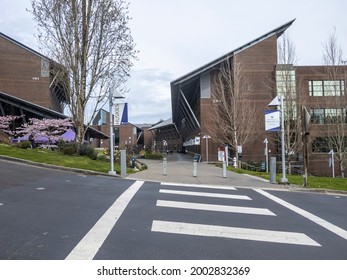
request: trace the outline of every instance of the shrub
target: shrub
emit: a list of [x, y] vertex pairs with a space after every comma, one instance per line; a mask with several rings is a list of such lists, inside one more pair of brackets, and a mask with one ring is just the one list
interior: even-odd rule
[[31, 144], [30, 141], [23, 141], [21, 142], [15, 143], [14, 146], [18, 148], [24, 149], [28, 149], [31, 148]]
[[74, 145], [65, 145], [62, 149], [62, 153], [66, 155], [73, 155], [77, 154], [77, 147]]
[[86, 144], [83, 144], [79, 147], [78, 154], [82, 156], [86, 156], [93, 160], [96, 160], [98, 156], [98, 152], [90, 145]]
[[163, 155], [160, 153], [146, 153], [145, 155], [145, 159], [153, 159], [158, 160], [163, 159]]

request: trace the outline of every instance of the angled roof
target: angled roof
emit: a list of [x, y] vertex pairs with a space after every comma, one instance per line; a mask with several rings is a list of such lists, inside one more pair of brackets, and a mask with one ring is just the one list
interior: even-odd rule
[[151, 127], [149, 130], [152, 130], [168, 126], [172, 126], [173, 125], [172, 120], [171, 118], [168, 119], [163, 121]]
[[[68, 116], [53, 110], [44, 107], [28, 101], [22, 99], [8, 94], [0, 91], [0, 102], [3, 102], [26, 111], [43, 118], [53, 118], [51, 119], [60, 118], [68, 118]], [[88, 131], [92, 137], [107, 139], [109, 136], [103, 133], [96, 129], [89, 126]], [[0, 113], [1, 115], [1, 110]]]
[[181, 77], [171, 82], [171, 84], [181, 83], [193, 77], [206, 71], [219, 64], [228, 58], [264, 40], [274, 35], [281, 36], [284, 32], [296, 19], [294, 19], [290, 21], [265, 34], [238, 48], [233, 50], [222, 56], [216, 59]]
[[67, 116], [63, 114], [58, 112], [39, 105], [23, 99], [11, 95], [0, 91], [0, 101], [5, 102], [13, 106], [20, 108], [24, 110], [41, 116], [47, 118], [67, 118]]
[[186, 122], [183, 135], [184, 137], [196, 130], [200, 129], [200, 125], [191, 107], [191, 105], [196, 103], [197, 97], [200, 93], [196, 90], [200, 83], [200, 77], [204, 74], [210, 71], [221, 64], [226, 60], [243, 51], [273, 36], [277, 36], [277, 38], [282, 35], [289, 26], [291, 26], [295, 19], [290, 21], [243, 45], [212, 61], [194, 70], [171, 82], [171, 95], [172, 117], [173, 121], [178, 127], [178, 129], [182, 130], [180, 120], [185, 120]]

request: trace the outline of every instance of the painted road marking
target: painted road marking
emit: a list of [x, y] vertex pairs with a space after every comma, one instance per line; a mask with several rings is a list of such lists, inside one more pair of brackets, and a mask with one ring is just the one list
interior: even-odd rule
[[237, 195], [223, 194], [217, 193], [199, 192], [181, 191], [164, 189], [160, 189], [159, 191], [160, 193], [171, 194], [183, 195], [192, 196], [208, 197], [217, 198], [237, 199], [242, 200], [253, 200], [247, 196], [243, 195]]
[[187, 223], [173, 222], [154, 220], [152, 224], [152, 232], [157, 232], [201, 236], [215, 237], [237, 239], [257, 241], [300, 245], [313, 246], [321, 246], [321, 245], [306, 235], [302, 233], [278, 231], [263, 230], [255, 229], [208, 225]]
[[228, 190], [236, 190], [236, 188], [231, 186], [226, 186], [214, 185], [190, 184], [172, 183], [161, 182], [161, 185], [168, 186], [188, 187], [205, 188], [217, 189]]
[[104, 242], [114, 226], [133, 197], [140, 188], [143, 185], [144, 181], [137, 181], [129, 187], [111, 206], [105, 213], [90, 230], [71, 252], [66, 258], [66, 260], [92, 260]]
[[262, 190], [258, 189], [253, 189], [257, 192], [274, 201], [287, 208], [308, 219], [317, 224], [334, 233], [347, 240], [347, 231], [311, 213], [291, 204], [277, 197]]
[[236, 206], [219, 205], [184, 202], [175, 201], [161, 200], [157, 200], [157, 202], [156, 206], [163, 207], [167, 207], [185, 209], [201, 210], [210, 211], [214, 211], [234, 213], [253, 214], [260, 215], [264, 215], [275, 216], [277, 215], [267, 209], [263, 208], [242, 207]]

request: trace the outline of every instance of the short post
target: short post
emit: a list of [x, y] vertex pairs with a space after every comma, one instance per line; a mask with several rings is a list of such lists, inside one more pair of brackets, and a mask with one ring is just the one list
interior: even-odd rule
[[165, 175], [166, 177], [167, 173], [167, 159], [165, 156], [163, 159], [163, 175]]
[[276, 157], [270, 157], [270, 183], [276, 184], [277, 183], [276, 180]]
[[126, 150], [122, 150], [120, 151], [121, 161], [121, 176], [124, 177], [126, 176]]
[[235, 158], [234, 156], [233, 161], [233, 165], [236, 169], [237, 167], [236, 156]]
[[332, 148], [329, 153], [331, 155], [329, 159], [329, 167], [331, 167], [332, 173], [332, 177], [335, 178], [335, 174], [334, 159], [334, 152]]
[[225, 160], [223, 160], [223, 178], [226, 178], [227, 176], [226, 171], [226, 167], [227, 165]]
[[194, 155], [193, 170], [193, 177], [197, 177], [197, 173], [198, 159], [198, 155], [196, 154]]

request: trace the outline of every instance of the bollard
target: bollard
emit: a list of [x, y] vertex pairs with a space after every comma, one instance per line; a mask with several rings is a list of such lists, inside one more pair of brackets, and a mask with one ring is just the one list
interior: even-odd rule
[[165, 175], [166, 177], [167, 173], [167, 159], [165, 156], [163, 159], [163, 175]]
[[234, 157], [233, 160], [233, 165], [236, 169], [237, 168], [236, 157]]
[[270, 157], [270, 183], [276, 184], [277, 183], [276, 180], [276, 157]]
[[121, 176], [124, 177], [126, 176], [126, 150], [122, 150], [120, 151], [121, 159]]
[[197, 166], [198, 164], [196, 160], [194, 160], [193, 165], [193, 177], [197, 177]]
[[226, 172], [226, 162], [227, 161], [223, 160], [223, 178], [226, 178], [227, 177]]

